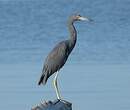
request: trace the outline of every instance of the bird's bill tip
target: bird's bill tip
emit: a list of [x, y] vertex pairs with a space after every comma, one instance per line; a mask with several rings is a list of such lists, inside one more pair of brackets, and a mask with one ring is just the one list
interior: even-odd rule
[[79, 20], [86, 21], [93, 21], [93, 20], [87, 17], [79, 17]]

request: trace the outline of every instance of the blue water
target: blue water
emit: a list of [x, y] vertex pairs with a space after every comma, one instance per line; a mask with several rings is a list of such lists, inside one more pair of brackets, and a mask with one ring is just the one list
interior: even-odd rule
[[[64, 39], [67, 39], [68, 34], [67, 22], [68, 16], [74, 13], [79, 13], [83, 16], [88, 16], [95, 21], [91, 23], [85, 22], [79, 22], [75, 23], [76, 28], [78, 32], [78, 40], [76, 46], [64, 68], [61, 70], [59, 78], [60, 86], [62, 93], [63, 97], [67, 100], [73, 103], [73, 109], [80, 110], [86, 109], [91, 110], [130, 110], [130, 86], [129, 88], [130, 80], [130, 18], [130, 0], [102, 0], [98, 1], [92, 0], [68, 0], [52, 0], [48, 1], [42, 0], [0, 0], [0, 108], [13, 110], [17, 109], [22, 110], [26, 110], [31, 109], [32, 106], [38, 103], [42, 100], [55, 100], [55, 95], [54, 91], [52, 87], [52, 77], [49, 79], [47, 85], [44, 87], [38, 87], [37, 84], [42, 68], [43, 63], [45, 58], [49, 52], [55, 45], [58, 42]], [[71, 77], [76, 76], [73, 78]]]

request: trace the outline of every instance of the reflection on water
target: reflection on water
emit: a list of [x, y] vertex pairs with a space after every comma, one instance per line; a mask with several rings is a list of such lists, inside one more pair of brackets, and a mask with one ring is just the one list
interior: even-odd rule
[[130, 110], [130, 90], [129, 86], [130, 82], [130, 70], [129, 66], [130, 62], [130, 18], [129, 20], [130, 13], [129, 0], [102, 0], [98, 1], [92, 0], [77, 0], [69, 2], [64, 0], [60, 1], [55, 0], [46, 2], [42, 0], [36, 1], [32, 0], [28, 1], [15, 1], [8, 0], [4, 1], [0, 0], [0, 5], [0, 73], [0, 109], [13, 109], [26, 110], [30, 109], [33, 105], [38, 103], [42, 99], [48, 99], [52, 100], [56, 97], [51, 83], [52, 76], [45, 87], [37, 87], [37, 82], [40, 76], [41, 71], [43, 63], [45, 57], [55, 44], [60, 41], [64, 39], [69, 35], [66, 25], [66, 21], [69, 15], [75, 12], [79, 12], [83, 15], [92, 17], [94, 19], [94, 23], [86, 23], [84, 22], [75, 24], [78, 31], [78, 41], [76, 47], [73, 52], [67, 63], [60, 73], [60, 86], [62, 93], [66, 100], [73, 102], [73, 109], [82, 110], [86, 108], [90, 110]]
[[[107, 110], [111, 109], [120, 110], [129, 110], [130, 108], [130, 90], [129, 86], [130, 82], [130, 69], [128, 65], [75, 65], [71, 65], [67, 64], [60, 72], [59, 78], [60, 88], [62, 92], [62, 96], [67, 100], [73, 102], [73, 108], [76, 109], [83, 109], [87, 107], [88, 109], [92, 110], [96, 109]], [[9, 65], [11, 64], [1, 65], [0, 68], [1, 72], [0, 77], [0, 88], [1, 86], [0, 92], [1, 102], [0, 107], [6, 109], [15, 109], [19, 108], [21, 110], [25, 109], [26, 110], [31, 109], [32, 105], [36, 104], [42, 100], [53, 100], [57, 97], [56, 96], [54, 92], [54, 88], [52, 86], [52, 77], [49, 79], [47, 85], [43, 87], [42, 86], [38, 87], [37, 84], [38, 79], [40, 76], [41, 65], [39, 64], [33, 64], [27, 63], [29, 64]]]

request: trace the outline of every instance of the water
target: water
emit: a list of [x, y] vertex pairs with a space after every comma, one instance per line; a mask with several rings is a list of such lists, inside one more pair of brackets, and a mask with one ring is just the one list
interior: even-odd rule
[[[48, 81], [47, 85], [44, 87], [38, 87], [37, 82], [40, 76], [41, 71], [44, 60], [49, 51], [53, 48], [56, 43], [62, 40], [67, 38], [68, 34], [68, 30], [66, 24], [68, 17], [69, 16], [74, 13], [79, 13], [84, 16], [90, 16], [94, 21], [93, 23], [81, 22], [75, 24], [78, 32], [78, 42], [67, 63], [60, 73], [60, 86], [62, 93], [63, 97], [67, 100], [73, 103], [73, 109], [106, 110], [130, 110], [130, 90], [129, 86], [130, 82], [130, 35], [130, 18], [130, 0], [102, 0], [98, 1], [92, 0], [73, 0], [69, 1], [63, 0], [54, 0], [50, 1], [38, 0], [39, 1], [32, 0], [24, 1], [20, 0], [14, 1], [16, 0], [1, 0], [0, 3], [0, 109], [7, 109], [16, 110], [14, 109], [26, 110], [30, 109], [32, 106], [38, 103], [43, 99], [47, 100], [51, 100], [55, 99], [55, 94], [51, 84], [52, 76]], [[75, 75], [74, 79], [72, 77]]]

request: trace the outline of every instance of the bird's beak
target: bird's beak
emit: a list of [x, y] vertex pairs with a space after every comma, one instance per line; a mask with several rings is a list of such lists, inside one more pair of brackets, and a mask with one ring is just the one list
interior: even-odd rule
[[87, 17], [79, 17], [79, 20], [86, 21], [90, 21], [88, 22], [92, 21], [93, 21], [93, 20]]

